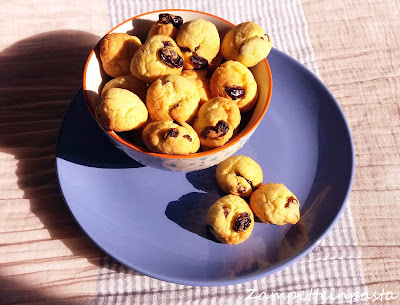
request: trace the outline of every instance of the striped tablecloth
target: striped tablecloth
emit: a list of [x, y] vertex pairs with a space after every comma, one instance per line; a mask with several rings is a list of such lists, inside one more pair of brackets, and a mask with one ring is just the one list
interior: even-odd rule
[[[77, 304], [242, 304], [346, 304], [367, 304], [376, 301], [400, 304], [400, 297], [389, 302], [390, 294], [381, 294], [383, 289], [395, 297], [400, 294], [400, 227], [400, 83], [400, 10], [397, 0], [375, 1], [328, 0], [252, 1], [228, 0], [213, 1], [139, 0], [80, 1], [72, 0], [50, 1], [16, 0], [0, 2], [0, 78], [0, 289], [0, 304], [28, 303]], [[100, 251], [79, 228], [68, 211], [59, 190], [54, 166], [56, 138], [63, 114], [75, 91], [80, 87], [85, 60], [93, 46], [110, 28], [131, 17], [149, 11], [169, 8], [182, 8], [202, 11], [217, 15], [236, 24], [250, 20], [260, 24], [273, 38], [274, 46], [295, 58], [319, 76], [337, 98], [351, 126], [356, 150], [356, 174], [350, 202], [336, 226], [310, 254], [291, 266], [273, 275], [247, 283], [222, 287], [195, 287], [172, 284], [148, 277], [127, 268]], [[282, 293], [283, 298], [265, 299], [273, 293]], [[349, 297], [363, 294], [371, 296], [362, 300]], [[309, 299], [300, 297], [302, 292], [312, 295]], [[295, 292], [298, 297], [290, 300]]]

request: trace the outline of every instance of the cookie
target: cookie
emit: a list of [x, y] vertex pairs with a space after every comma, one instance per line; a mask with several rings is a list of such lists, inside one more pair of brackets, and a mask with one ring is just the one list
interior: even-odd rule
[[159, 20], [155, 22], [155, 23], [150, 29], [148, 35], [148, 39], [153, 36], [158, 35], [163, 35], [171, 37], [173, 39], [175, 39], [179, 29], [183, 23], [183, 19], [179, 16], [171, 15], [173, 14], [163, 13], [164, 14], [159, 14]]
[[260, 26], [252, 22], [246, 22], [238, 25], [230, 30], [225, 36], [221, 44], [221, 53], [225, 59], [238, 61], [247, 67], [251, 67], [254, 66], [265, 58], [269, 53], [271, 49], [271, 41], [269, 37]]
[[172, 38], [162, 35], [156, 35], [149, 38], [144, 45], [142, 45], [138, 51], [134, 55], [130, 64], [130, 70], [133, 75], [147, 83], [151, 83], [162, 76], [172, 74], [180, 74], [183, 68], [183, 59], [181, 51]]
[[201, 19], [196, 19], [184, 23], [178, 32], [176, 39], [178, 46], [181, 48], [184, 59], [184, 69], [206, 69], [209, 64], [219, 51], [220, 45], [220, 39], [218, 31], [215, 25], [208, 21]]
[[160, 78], [154, 82], [152, 84], [148, 89], [146, 100], [146, 104], [150, 116], [153, 121], [166, 120], [174, 120], [179, 123], [191, 121], [198, 109], [200, 98], [195, 82], [179, 75], [167, 75]]
[[233, 100], [237, 103], [241, 112], [249, 111], [256, 103], [258, 99], [258, 95], [257, 84], [251, 71], [244, 65], [236, 61], [227, 61], [217, 68], [213, 74], [210, 81], [210, 89], [213, 97], [219, 96]]
[[259, 187], [250, 197], [250, 206], [254, 213], [262, 222], [279, 225], [283, 225], [288, 223], [295, 224], [299, 221], [300, 217], [300, 210], [299, 212], [300, 205], [297, 198], [287, 187], [282, 184], [268, 183]]
[[210, 227], [210, 230], [215, 237], [220, 241], [227, 244], [238, 244], [246, 240], [250, 236], [254, 226], [254, 216], [246, 201], [239, 196], [231, 195], [227, 195], [217, 200], [210, 208], [206, 217], [207, 223]]
[[261, 185], [263, 178], [263, 173], [259, 164], [249, 157], [240, 155], [230, 157], [220, 163], [216, 170], [216, 179], [219, 186], [225, 193], [236, 195], [243, 197], [250, 197], [254, 189]]
[[208, 101], [201, 106], [193, 123], [193, 127], [199, 135], [201, 144], [208, 147], [218, 147], [229, 141], [233, 134], [235, 128], [237, 128], [240, 122], [241, 118], [239, 109], [236, 103], [228, 99], [220, 97], [216, 97]]
[[211, 97], [210, 86], [210, 80], [207, 76], [208, 71], [204, 70], [183, 70], [181, 74], [181, 76], [194, 81], [197, 87], [200, 97], [200, 105], [204, 104], [207, 101], [213, 97]]
[[146, 121], [148, 117], [148, 112], [145, 105], [137, 95], [128, 90], [119, 88], [111, 88], [100, 98], [100, 103], [96, 109], [96, 118], [106, 129], [119, 132], [140, 128]]
[[131, 74], [130, 69], [130, 64], [133, 57], [135, 53], [141, 46], [141, 41], [137, 37], [129, 35], [125, 33], [112, 33], [106, 35], [102, 40], [100, 46], [100, 56], [103, 68], [106, 73], [112, 77], [116, 77], [124, 75]]
[[148, 124], [143, 131], [142, 137], [145, 144], [148, 149], [153, 152], [169, 154], [174, 154], [185, 155], [197, 152], [200, 146], [200, 142], [197, 134], [189, 124], [185, 123], [177, 124], [169, 120], [165, 120], [163, 121], [158, 121]]
[[143, 101], [145, 101], [146, 97], [147, 88], [147, 84], [130, 74], [128, 75], [121, 76], [111, 80], [105, 84], [101, 92], [101, 95], [104, 95], [109, 89], [113, 88], [117, 88], [126, 89], [134, 93]]

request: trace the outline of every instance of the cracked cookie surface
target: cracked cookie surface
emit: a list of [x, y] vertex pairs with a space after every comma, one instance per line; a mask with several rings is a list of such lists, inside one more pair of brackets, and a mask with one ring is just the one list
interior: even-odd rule
[[147, 121], [148, 113], [146, 106], [137, 95], [128, 90], [119, 88], [110, 88], [101, 98], [100, 103], [96, 109], [96, 118], [106, 129], [119, 132], [132, 130], [139, 128]]
[[133, 75], [147, 83], [151, 83], [163, 76], [171, 74], [180, 74], [183, 68], [183, 59], [181, 51], [173, 39], [170, 37], [162, 35], [156, 35], [149, 38], [144, 45], [143, 44], [137, 52], [134, 55], [130, 64], [130, 70]]
[[263, 178], [263, 173], [259, 164], [249, 157], [240, 155], [230, 157], [220, 163], [216, 170], [216, 179], [219, 186], [225, 193], [236, 195], [243, 197], [250, 197], [254, 189], [261, 185]]
[[181, 49], [185, 61], [184, 65], [184, 69], [206, 69], [208, 66], [218, 53], [220, 48], [220, 39], [218, 31], [215, 25], [208, 21], [201, 19], [196, 19], [184, 23], [178, 33], [176, 39], [177, 43]]
[[206, 217], [207, 223], [210, 227], [210, 230], [215, 237], [220, 241], [227, 244], [238, 244], [246, 240], [250, 236], [254, 226], [254, 216], [252, 211], [245, 200], [238, 196], [232, 195], [227, 195], [217, 200], [210, 208]]
[[247, 67], [251, 67], [254, 66], [266, 57], [269, 53], [271, 49], [271, 42], [270, 37], [266, 35], [262, 27], [255, 23], [251, 22], [244, 22], [231, 29], [225, 36], [221, 44], [221, 52], [224, 58], [228, 60], [233, 60], [238, 61]]
[[250, 206], [254, 213], [262, 222], [279, 225], [283, 225], [288, 223], [295, 224], [300, 220], [300, 204], [297, 198], [285, 185], [276, 183], [268, 183], [259, 187], [250, 197]]
[[197, 152], [200, 146], [200, 142], [197, 134], [189, 124], [185, 123], [177, 124], [169, 120], [158, 121], [148, 124], [143, 131], [142, 137], [145, 144], [148, 149], [153, 152], [184, 155]]
[[128, 75], [121, 76], [111, 80], [105, 84], [101, 92], [101, 95], [105, 95], [107, 91], [111, 89], [112, 88], [117, 88], [126, 89], [132, 92], [138, 96], [142, 101], [145, 101], [146, 97], [147, 88], [147, 84], [130, 74]]
[[258, 93], [257, 84], [253, 75], [247, 67], [236, 61], [227, 61], [217, 68], [213, 74], [210, 81], [210, 89], [213, 97], [220, 96], [233, 100], [237, 103], [241, 112], [250, 111], [256, 103], [258, 99]]
[[236, 103], [228, 99], [220, 97], [216, 97], [208, 101], [201, 106], [193, 123], [193, 127], [199, 135], [201, 144], [207, 147], [218, 147], [229, 141], [232, 136], [234, 131], [240, 123], [241, 117], [239, 109]]
[[147, 93], [146, 102], [150, 117], [153, 121], [166, 120], [174, 120], [179, 123], [191, 121], [198, 109], [200, 100], [199, 92], [194, 81], [191, 80], [179, 75], [167, 75], [160, 78], [153, 83], [149, 88]]
[[112, 33], [106, 35], [102, 40], [100, 46], [100, 56], [103, 68], [106, 73], [111, 76], [114, 77], [130, 74], [130, 64], [133, 57], [136, 52], [142, 45], [140, 40], [135, 36], [131, 36], [125, 33]]

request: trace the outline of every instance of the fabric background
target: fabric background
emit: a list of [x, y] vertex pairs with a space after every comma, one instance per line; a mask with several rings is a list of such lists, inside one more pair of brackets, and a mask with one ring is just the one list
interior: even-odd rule
[[[397, 1], [277, 1], [217, 1], [93, 1], [24, 1], [2, 1], [0, 13], [0, 78], [0, 195], [0, 303], [109, 304], [243, 304], [250, 288], [259, 292], [288, 292], [315, 289], [334, 293], [380, 292], [382, 288], [399, 294], [400, 264], [399, 223], [400, 139], [399, 72], [400, 44], [399, 39], [400, 13]], [[199, 10], [214, 14], [235, 23], [251, 20], [263, 26], [273, 39], [274, 46], [290, 55], [305, 65], [322, 79], [338, 100], [351, 127], [356, 149], [356, 174], [350, 202], [336, 226], [312, 252], [292, 266], [266, 278], [240, 285], [204, 288], [171, 284], [142, 275], [121, 265], [100, 251], [81, 231], [66, 208], [59, 190], [54, 166], [56, 138], [63, 114], [71, 98], [81, 85], [83, 67], [90, 50], [108, 30], [123, 20], [144, 12], [164, 8], [181, 8]], [[285, 300], [274, 300], [270, 304], [286, 304]], [[320, 300], [309, 304], [332, 304]], [[248, 303], [264, 303], [255, 300]]]

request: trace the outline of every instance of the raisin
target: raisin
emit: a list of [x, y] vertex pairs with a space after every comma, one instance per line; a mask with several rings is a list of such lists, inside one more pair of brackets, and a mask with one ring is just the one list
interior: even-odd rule
[[228, 207], [224, 206], [223, 205], [223, 210], [225, 218], [227, 218], [228, 214], [229, 216], [230, 210]]
[[195, 48], [195, 53], [199, 48], [199, 46], [198, 46], [196, 47]]
[[237, 185], [237, 192], [240, 194], [245, 194], [247, 190], [246, 188], [239, 183]]
[[159, 18], [158, 23], [161, 24], [168, 24], [170, 23], [175, 27], [179, 29], [182, 24], [183, 24], [183, 20], [182, 17], [178, 16], [176, 16], [166, 13], [162, 14], [159, 14]]
[[291, 203], [297, 203], [298, 201], [292, 196], [288, 198], [286, 204], [285, 203], [285, 208], [288, 208]]
[[194, 55], [190, 57], [190, 59], [194, 65], [196, 69], [204, 69], [208, 67], [208, 60], [202, 57], [195, 55]]
[[252, 183], [253, 182], [244, 177], [241, 173], [237, 172], [235, 172], [235, 174], [236, 176], [244, 178], [251, 187], [252, 189], [254, 188]]
[[170, 48], [166, 47], [162, 48], [160, 48], [158, 53], [161, 59], [168, 67], [175, 68], [179, 68], [183, 66], [183, 62], [184, 62], [182, 57], [178, 55], [175, 51]]
[[190, 141], [191, 143], [192, 141], [192, 137], [191, 139], [190, 135], [183, 135], [183, 137]]
[[165, 48], [166, 47], [173, 47], [172, 43], [169, 41], [162, 41], [162, 42]]
[[171, 128], [165, 133], [164, 138], [165, 139], [167, 139], [169, 137], [174, 137], [174, 138], [178, 136], [179, 134], [179, 130], [176, 128]]
[[242, 213], [240, 214], [239, 214], [235, 221], [233, 225], [233, 230], [236, 232], [242, 232], [244, 231], [250, 226], [251, 222], [251, 218], [250, 218], [248, 213]]
[[234, 86], [230, 87], [226, 86], [228, 87], [225, 87], [225, 91], [229, 97], [233, 100], [239, 99], [244, 97], [246, 93], [244, 88], [238, 86]]
[[222, 137], [228, 132], [230, 127], [228, 123], [222, 120], [220, 120], [215, 126], [211, 126], [204, 128], [200, 135], [205, 139], [210, 138], [208, 139], [213, 139], [217, 138]]

